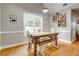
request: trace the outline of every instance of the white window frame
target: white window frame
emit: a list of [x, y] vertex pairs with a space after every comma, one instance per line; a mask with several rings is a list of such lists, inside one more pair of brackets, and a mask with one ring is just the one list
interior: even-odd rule
[[[37, 14], [28, 12], [24, 12], [27, 14], [27, 13], [33, 15], [39, 16], [42, 17], [42, 18], [41, 24], [42, 22], [41, 26], [42, 24], [41, 29], [41, 33], [43, 30], [43, 18], [41, 14]], [[33, 34], [34, 32], [35, 34], [35, 27], [37, 26], [33, 26]], [[35, 24], [35, 19], [33, 22], [33, 25]], [[25, 24], [24, 26], [24, 34], [25, 32]], [[30, 27], [30, 26], [29, 25], [29, 27]]]

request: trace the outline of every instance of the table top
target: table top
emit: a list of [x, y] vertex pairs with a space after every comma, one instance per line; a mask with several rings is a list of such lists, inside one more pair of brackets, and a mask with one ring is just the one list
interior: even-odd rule
[[57, 34], [59, 33], [51, 32], [42, 32], [38, 33], [32, 34], [32, 36], [39, 36], [50, 35]]

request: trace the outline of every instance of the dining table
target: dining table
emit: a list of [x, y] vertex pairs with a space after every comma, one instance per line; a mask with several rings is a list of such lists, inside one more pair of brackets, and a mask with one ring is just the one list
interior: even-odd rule
[[38, 42], [40, 38], [44, 37], [48, 37], [52, 38], [53, 42], [54, 40], [55, 42], [56, 47], [58, 43], [57, 44], [58, 36], [59, 33], [51, 32], [39, 32], [41, 33], [32, 34], [32, 38], [34, 43], [34, 50], [33, 55], [36, 56], [37, 56], [37, 42]]

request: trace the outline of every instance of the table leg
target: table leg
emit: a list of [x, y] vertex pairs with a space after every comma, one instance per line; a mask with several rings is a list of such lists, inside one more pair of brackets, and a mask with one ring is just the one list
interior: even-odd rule
[[58, 43], [57, 40], [57, 35], [55, 35], [55, 43], [56, 47]]
[[57, 46], [57, 38], [55, 41], [55, 45]]
[[37, 56], [37, 46], [36, 41], [37, 43], [37, 38], [35, 38], [34, 41], [34, 56]]

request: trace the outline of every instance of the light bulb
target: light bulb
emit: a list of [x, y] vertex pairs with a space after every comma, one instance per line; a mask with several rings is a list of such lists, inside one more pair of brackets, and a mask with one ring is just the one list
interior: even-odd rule
[[42, 11], [43, 13], [47, 13], [48, 12], [48, 8], [44, 8]]

